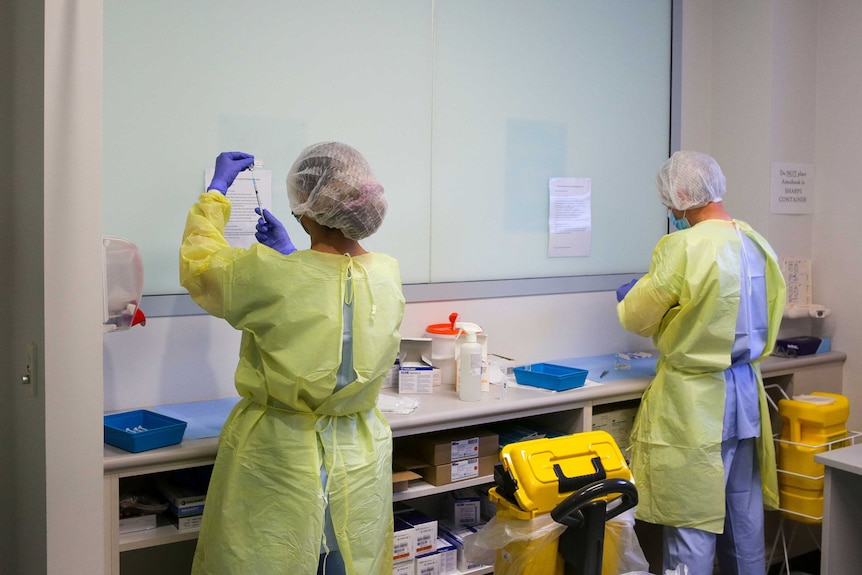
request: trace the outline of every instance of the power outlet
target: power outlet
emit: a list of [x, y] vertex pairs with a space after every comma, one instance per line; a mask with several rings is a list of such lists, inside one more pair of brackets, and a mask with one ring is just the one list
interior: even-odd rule
[[29, 385], [32, 396], [37, 396], [38, 370], [38, 349], [36, 344], [30, 341], [27, 345], [27, 363], [26, 370], [29, 381]]

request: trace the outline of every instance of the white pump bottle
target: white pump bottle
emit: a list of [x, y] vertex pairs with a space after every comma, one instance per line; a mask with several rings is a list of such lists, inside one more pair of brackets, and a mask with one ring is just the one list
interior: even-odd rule
[[465, 335], [465, 341], [460, 345], [458, 371], [459, 383], [458, 390], [461, 401], [480, 401], [482, 397], [482, 345], [478, 343], [476, 335], [481, 329], [478, 325], [459, 321], [455, 326], [462, 330]]

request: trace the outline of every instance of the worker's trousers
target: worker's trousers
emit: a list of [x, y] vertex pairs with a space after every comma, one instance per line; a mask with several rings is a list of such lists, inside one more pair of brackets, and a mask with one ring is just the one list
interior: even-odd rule
[[722, 457], [725, 473], [726, 512], [724, 533], [719, 535], [696, 529], [664, 526], [663, 570], [673, 570], [680, 564], [686, 564], [690, 575], [712, 575], [714, 571], [714, 560], [717, 555], [721, 575], [765, 575], [766, 569], [764, 531], [764, 517], [761, 482], [757, 458], [756, 437], [742, 440], [728, 439], [722, 443]]

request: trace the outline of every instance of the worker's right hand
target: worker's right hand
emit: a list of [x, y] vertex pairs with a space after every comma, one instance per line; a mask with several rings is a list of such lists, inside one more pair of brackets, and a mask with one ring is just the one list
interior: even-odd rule
[[257, 231], [255, 236], [259, 242], [278, 251], [284, 255], [288, 255], [297, 251], [290, 238], [283, 224], [268, 210], [264, 209], [262, 215], [260, 208], [255, 208], [255, 212], [264, 216], [259, 219], [256, 227]]
[[617, 301], [621, 302], [636, 283], [637, 283], [638, 279], [634, 279], [629, 282], [617, 288], [616, 293]]
[[208, 190], [217, 190], [225, 194], [239, 173], [254, 164], [254, 155], [241, 152], [223, 152], [216, 157], [214, 174]]

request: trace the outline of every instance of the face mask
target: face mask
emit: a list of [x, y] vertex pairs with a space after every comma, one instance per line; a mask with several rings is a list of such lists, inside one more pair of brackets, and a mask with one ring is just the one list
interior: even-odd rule
[[671, 209], [668, 209], [668, 217], [671, 225], [675, 227], [678, 230], [682, 230], [690, 228], [691, 226], [689, 222], [685, 216], [679, 219], [676, 219]]

